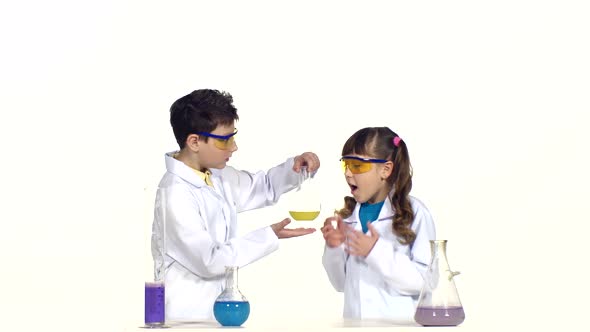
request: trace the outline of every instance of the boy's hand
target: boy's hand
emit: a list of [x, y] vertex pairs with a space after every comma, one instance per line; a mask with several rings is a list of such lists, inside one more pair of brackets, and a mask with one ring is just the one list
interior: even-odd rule
[[310, 234], [317, 230], [313, 228], [307, 228], [285, 229], [285, 227], [292, 221], [288, 218], [286, 218], [278, 223], [272, 224], [271, 227], [279, 239], [286, 238], [296, 237], [305, 235]]
[[[321, 229], [324, 238], [327, 246], [333, 248], [338, 246], [344, 242], [345, 238], [345, 226], [340, 216], [335, 216], [325, 219], [324, 225]], [[337, 228], [334, 228], [332, 224], [333, 221], [337, 221]]]
[[379, 237], [378, 233], [371, 223], [367, 223], [368, 228], [370, 232], [370, 235], [366, 235], [361, 231], [351, 231], [348, 235], [346, 250], [350, 255], [357, 256], [366, 257], [371, 251], [377, 241]]
[[298, 173], [300, 172], [302, 166], [307, 166], [308, 173], [312, 173], [318, 170], [320, 166], [320, 162], [319, 157], [314, 153], [310, 152], [306, 152], [296, 157], [295, 156], [293, 170]]

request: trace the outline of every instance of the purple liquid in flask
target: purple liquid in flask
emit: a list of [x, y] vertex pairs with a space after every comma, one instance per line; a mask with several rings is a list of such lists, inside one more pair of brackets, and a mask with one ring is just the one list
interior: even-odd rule
[[456, 326], [460, 324], [464, 321], [465, 317], [464, 311], [462, 307], [418, 307], [415, 314], [415, 318], [416, 322], [424, 326]]
[[165, 321], [165, 288], [164, 283], [150, 282], [145, 282], [145, 325], [148, 327], [158, 327], [164, 325]]

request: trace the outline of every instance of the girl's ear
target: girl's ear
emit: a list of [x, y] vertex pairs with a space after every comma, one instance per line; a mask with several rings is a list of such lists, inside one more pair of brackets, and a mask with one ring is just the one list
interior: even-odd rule
[[187, 147], [194, 152], [198, 152], [200, 143], [201, 143], [199, 140], [199, 136], [195, 134], [191, 134], [187, 137], [186, 142], [186, 147]]
[[389, 161], [386, 161], [388, 162], [384, 163], [382, 168], [381, 169], [381, 176], [383, 179], [387, 179], [392, 173], [394, 169], [394, 165], [393, 162]]

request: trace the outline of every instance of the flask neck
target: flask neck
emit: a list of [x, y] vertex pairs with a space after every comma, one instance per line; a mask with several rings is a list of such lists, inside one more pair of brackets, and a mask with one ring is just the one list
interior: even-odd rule
[[238, 288], [238, 269], [237, 265], [232, 267], [226, 267], [225, 275], [226, 279], [226, 289], [232, 289], [237, 290]]
[[430, 242], [431, 244], [431, 248], [432, 260], [437, 262], [439, 264], [443, 264], [447, 266], [448, 266], [448, 263], [446, 255], [446, 246], [447, 240], [431, 240]]

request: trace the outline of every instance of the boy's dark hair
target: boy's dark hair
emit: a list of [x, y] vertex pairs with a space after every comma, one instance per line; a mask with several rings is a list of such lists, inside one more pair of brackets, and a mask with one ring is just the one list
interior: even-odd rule
[[[343, 146], [342, 152], [342, 156], [353, 154], [366, 155], [375, 158], [383, 159], [392, 161], [394, 165], [394, 169], [390, 176], [386, 179], [390, 186], [395, 189], [390, 199], [394, 213], [392, 224], [392, 231], [399, 237], [402, 244], [412, 244], [417, 236], [411, 228], [414, 218], [414, 212], [411, 205], [409, 196], [412, 186], [412, 170], [408, 150], [404, 140], [400, 140], [396, 146], [394, 139], [399, 136], [387, 127], [367, 127], [359, 130], [350, 137]], [[351, 216], [357, 201], [352, 197], [348, 196], [344, 198], [345, 204], [344, 208], [337, 212], [344, 218]]]
[[[185, 146], [187, 137], [191, 134], [198, 132], [212, 132], [217, 126], [222, 125], [229, 126], [239, 119], [231, 94], [210, 89], [196, 90], [185, 96], [175, 101], [170, 108], [170, 121], [176, 140], [182, 150]], [[208, 137], [199, 136], [206, 142]]]

